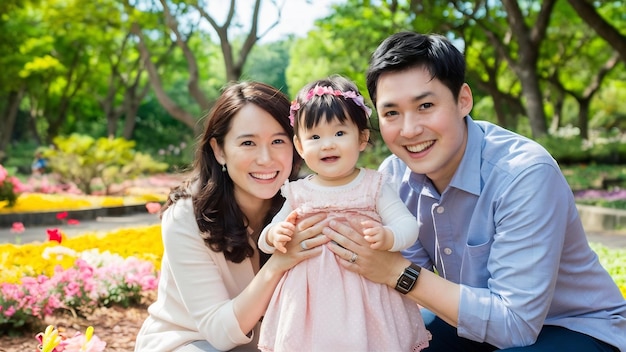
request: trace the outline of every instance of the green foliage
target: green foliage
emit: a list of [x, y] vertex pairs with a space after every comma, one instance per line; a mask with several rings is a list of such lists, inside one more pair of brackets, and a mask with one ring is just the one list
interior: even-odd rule
[[580, 136], [564, 137], [552, 135], [547, 135], [536, 139], [536, 141], [549, 151], [552, 156], [560, 163], [566, 164], [583, 163], [589, 161], [589, 151], [583, 149], [583, 142]]
[[577, 164], [573, 165], [559, 165], [568, 183], [573, 190], [581, 190], [607, 188], [602, 186], [606, 184], [607, 180], [626, 180], [626, 165], [587, 164]]
[[244, 71], [241, 80], [251, 80], [260, 81], [271, 85], [279, 89], [285, 94], [289, 94], [289, 90], [287, 84], [285, 70], [288, 65], [290, 59], [289, 54], [289, 50], [293, 41], [293, 37], [282, 41], [265, 44], [255, 45], [244, 67]]
[[155, 161], [148, 155], [134, 151], [135, 142], [126, 140], [122, 138], [100, 138], [96, 139], [90, 136], [74, 134], [67, 137], [61, 136], [54, 138], [54, 147], [44, 149], [44, 155], [49, 161], [51, 171], [60, 175], [63, 181], [75, 183], [77, 187], [87, 194], [92, 194], [92, 180], [99, 178], [107, 190], [111, 184], [127, 179], [132, 179], [142, 174], [148, 173], [163, 172], [169, 165]]
[[360, 156], [358, 164], [359, 166], [373, 169], [377, 169], [380, 164], [385, 158], [391, 154], [389, 150], [385, 144], [382, 140], [374, 140], [371, 146], [368, 147]]
[[620, 248], [620, 249], [608, 247], [599, 243], [590, 243], [590, 247], [597, 253], [600, 262], [620, 288], [622, 293], [626, 295], [626, 249]]
[[626, 136], [616, 129], [614, 129], [609, 133], [597, 131], [590, 131], [590, 140], [584, 140], [580, 137], [578, 129], [568, 126], [552, 133], [553, 134], [537, 138], [537, 141], [545, 147], [560, 164], [591, 163], [619, 164], [626, 163]]
[[8, 207], [12, 207], [15, 203], [19, 196], [21, 184], [15, 176], [11, 176], [12, 172], [6, 169], [0, 164], [0, 203], [6, 202]]

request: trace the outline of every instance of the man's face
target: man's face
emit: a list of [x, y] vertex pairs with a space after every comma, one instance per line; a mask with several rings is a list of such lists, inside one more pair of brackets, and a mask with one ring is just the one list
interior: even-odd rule
[[451, 91], [437, 79], [432, 79], [430, 74], [424, 67], [416, 67], [404, 71], [383, 73], [379, 78], [376, 90], [377, 102], [376, 107], [378, 114], [381, 134], [390, 151], [403, 160], [412, 171], [429, 177], [440, 192], [446, 188], [453, 176], [463, 156], [467, 139], [467, 129], [464, 118], [471, 110], [473, 104], [470, 87], [464, 84], [456, 101]]

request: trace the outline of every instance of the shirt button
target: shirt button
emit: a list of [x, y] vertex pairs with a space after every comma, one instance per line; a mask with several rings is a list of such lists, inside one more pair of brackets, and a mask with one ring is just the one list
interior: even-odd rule
[[437, 210], [436, 210], [438, 214], [440, 214], [444, 213], [445, 210], [443, 206], [441, 206], [437, 207]]
[[452, 249], [450, 248], [446, 248], [445, 247], [444, 252], [446, 255], [451, 255], [452, 253]]

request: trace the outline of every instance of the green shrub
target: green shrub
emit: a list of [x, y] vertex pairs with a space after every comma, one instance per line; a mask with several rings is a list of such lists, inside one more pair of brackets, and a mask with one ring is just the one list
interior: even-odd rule
[[165, 171], [169, 166], [165, 163], [161, 163], [154, 160], [148, 155], [134, 151], [135, 142], [121, 138], [101, 138], [95, 139], [91, 136], [76, 134], [68, 136], [59, 136], [54, 139], [54, 146], [43, 150], [44, 156], [48, 159], [51, 170], [60, 176], [63, 182], [72, 182], [86, 194], [92, 194], [92, 180], [99, 178], [104, 186], [107, 194], [110, 186], [121, 181], [135, 178], [140, 175]]

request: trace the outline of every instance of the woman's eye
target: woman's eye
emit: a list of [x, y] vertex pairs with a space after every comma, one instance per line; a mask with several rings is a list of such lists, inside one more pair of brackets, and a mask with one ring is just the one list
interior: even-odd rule
[[400, 114], [396, 111], [388, 111], [384, 113], [383, 116], [388, 117], [399, 115]]
[[277, 139], [272, 142], [274, 144], [282, 144], [286, 143], [286, 141], [282, 139]]
[[240, 144], [243, 146], [251, 146], [255, 144], [251, 141], [245, 141]]

